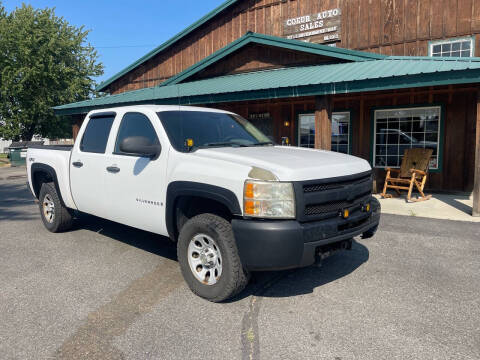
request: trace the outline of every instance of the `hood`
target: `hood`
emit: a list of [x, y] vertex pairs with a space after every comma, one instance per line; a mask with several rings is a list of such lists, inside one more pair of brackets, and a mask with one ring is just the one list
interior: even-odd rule
[[371, 168], [368, 162], [360, 158], [335, 152], [295, 147], [275, 146], [262, 146], [258, 147], [228, 147], [205, 149], [200, 149], [195, 151], [194, 155], [199, 157], [222, 160], [247, 166], [260, 168], [272, 172], [281, 181], [298, 181], [329, 178], [356, 174], [370, 170]]

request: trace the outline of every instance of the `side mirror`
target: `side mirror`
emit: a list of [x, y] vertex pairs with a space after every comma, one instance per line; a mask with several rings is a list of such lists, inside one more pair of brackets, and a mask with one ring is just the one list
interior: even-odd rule
[[119, 147], [121, 152], [139, 156], [144, 157], [148, 157], [152, 159], [157, 159], [161, 152], [161, 144], [153, 144], [147, 137], [139, 136], [130, 136], [132, 137], [127, 137], [122, 140]]

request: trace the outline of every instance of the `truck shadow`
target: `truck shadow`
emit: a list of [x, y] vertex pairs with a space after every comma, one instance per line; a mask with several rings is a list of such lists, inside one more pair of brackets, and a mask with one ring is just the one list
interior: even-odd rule
[[165, 258], [177, 261], [176, 245], [167, 237], [141, 230], [117, 223], [90, 215], [86, 214], [79, 214], [73, 229], [70, 231], [87, 230], [101, 234], [112, 239]]
[[[354, 240], [352, 250], [337, 252], [323, 261], [320, 267], [312, 266], [306, 268], [272, 272], [254, 272], [250, 282], [245, 290], [227, 302], [235, 302], [250, 296], [269, 297], [288, 297], [312, 293], [316, 288], [341, 278], [353, 272], [369, 259], [369, 252], [367, 247]], [[168, 259], [177, 261], [176, 245], [166, 237], [133, 228], [86, 214], [81, 214], [73, 230], [87, 230], [101, 234], [115, 240]]]
[[317, 288], [346, 276], [353, 272], [369, 259], [369, 252], [366, 246], [354, 240], [352, 250], [348, 251], [340, 251], [323, 260], [320, 266], [315, 265], [304, 268], [274, 272], [261, 272], [253, 273], [250, 283], [245, 290], [231, 301], [236, 301], [249, 296], [268, 297], [276, 298], [297, 296], [311, 293]]

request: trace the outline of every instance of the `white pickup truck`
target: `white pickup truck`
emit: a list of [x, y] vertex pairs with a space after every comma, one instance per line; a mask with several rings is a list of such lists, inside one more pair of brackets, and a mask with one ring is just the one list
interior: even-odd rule
[[50, 232], [68, 231], [76, 210], [140, 229], [167, 236], [177, 243], [178, 259], [185, 280], [194, 293], [211, 301], [222, 301], [235, 295], [247, 284], [250, 271], [284, 269], [308, 266], [332, 251], [351, 248], [353, 236], [372, 237], [380, 220], [380, 205], [372, 195], [372, 171], [368, 162], [356, 157], [333, 152], [275, 145], [248, 121], [233, 113], [203, 108], [171, 106], [140, 105], [91, 111], [86, 117], [73, 147], [45, 146], [29, 148], [27, 154], [29, 188], [39, 201], [39, 208], [44, 225]]

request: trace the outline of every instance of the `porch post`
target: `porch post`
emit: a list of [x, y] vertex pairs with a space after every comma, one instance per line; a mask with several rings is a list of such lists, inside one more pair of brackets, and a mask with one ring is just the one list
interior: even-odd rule
[[477, 104], [476, 125], [475, 160], [474, 178], [473, 201], [473, 207], [472, 216], [480, 216], [480, 88], [477, 92]]
[[317, 96], [315, 99], [315, 148], [325, 150], [331, 150], [331, 142], [332, 126], [331, 122], [332, 104], [332, 97], [328, 95], [326, 96]]

